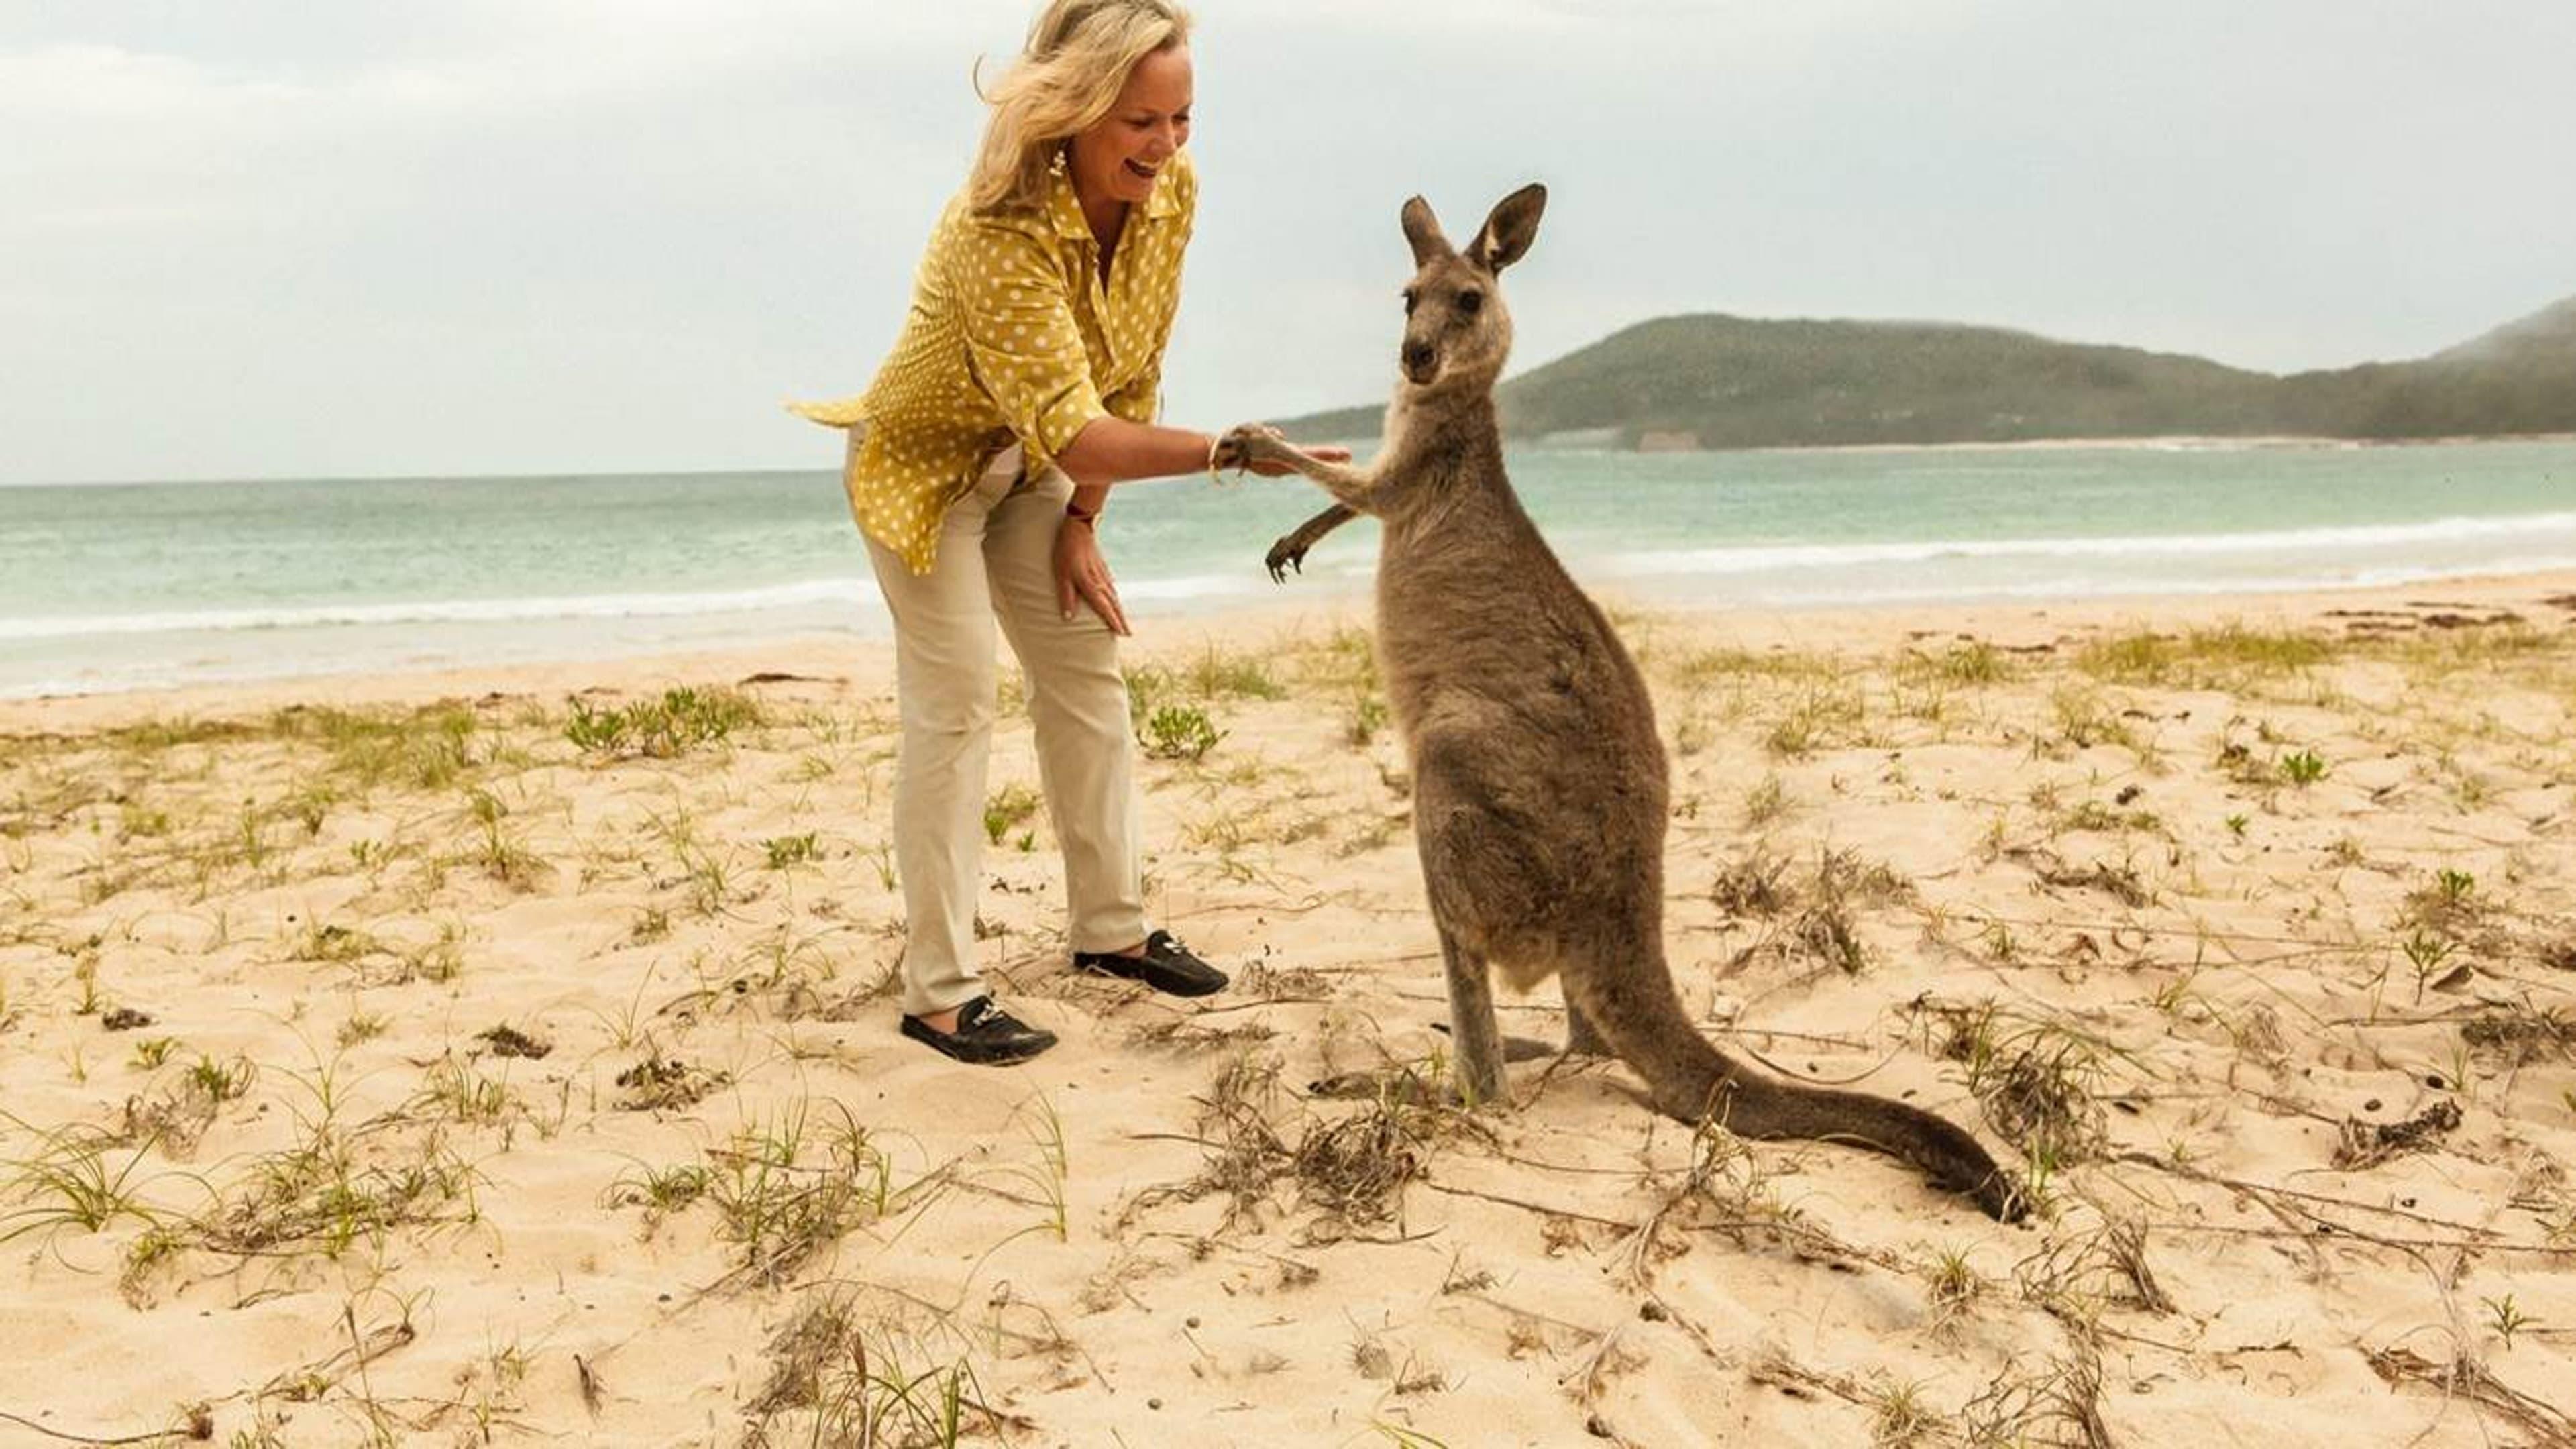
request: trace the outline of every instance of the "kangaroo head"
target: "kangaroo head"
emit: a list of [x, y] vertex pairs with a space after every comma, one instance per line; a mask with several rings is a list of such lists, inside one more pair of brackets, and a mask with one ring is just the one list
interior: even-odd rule
[[1403, 231], [1412, 249], [1418, 271], [1403, 292], [1407, 318], [1400, 363], [1405, 382], [1417, 391], [1486, 390], [1498, 379], [1510, 350], [1513, 329], [1496, 281], [1501, 270], [1520, 259], [1531, 245], [1546, 198], [1545, 187], [1533, 183], [1497, 203], [1472, 242], [1462, 252], [1447, 242], [1429, 205], [1418, 195], [1407, 202], [1402, 213]]

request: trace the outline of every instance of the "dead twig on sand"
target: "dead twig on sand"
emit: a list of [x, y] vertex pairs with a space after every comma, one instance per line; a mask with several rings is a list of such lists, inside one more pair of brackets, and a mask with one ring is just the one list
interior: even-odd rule
[[154, 1445], [175, 1442], [212, 1440], [213, 1422], [205, 1407], [201, 1405], [186, 1410], [184, 1423], [179, 1427], [146, 1433], [111, 1437], [94, 1436], [53, 1429], [32, 1419], [6, 1411], [0, 1411], [0, 1422], [14, 1424], [58, 1442], [92, 1446]]
[[2540, 1449], [2576, 1449], [2576, 1419], [2551, 1405], [2505, 1386], [2475, 1360], [2458, 1356], [2447, 1364], [2437, 1364], [2403, 1347], [2391, 1345], [2368, 1355], [2369, 1366], [2394, 1388], [2411, 1381], [2434, 1387], [2447, 1398], [2455, 1397], [2503, 1415], [2523, 1431], [2535, 1436], [2531, 1442]]

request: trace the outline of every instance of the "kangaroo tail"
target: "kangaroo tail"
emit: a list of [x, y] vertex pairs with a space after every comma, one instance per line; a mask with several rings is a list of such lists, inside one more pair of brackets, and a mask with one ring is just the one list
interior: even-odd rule
[[1691, 1027], [1659, 951], [1643, 962], [1589, 963], [1559, 973], [1571, 1000], [1623, 1059], [1646, 1080], [1657, 1108], [1690, 1123], [1712, 1118], [1744, 1138], [1833, 1141], [1873, 1150], [1911, 1163], [1946, 1188], [1966, 1196], [1997, 1221], [2018, 1221], [2028, 1205], [2014, 1180], [1968, 1132], [1931, 1113], [1887, 1098], [1753, 1077]]
[[1969, 1197], [1989, 1216], [2004, 1222], [2020, 1221], [2029, 1207], [2017, 1183], [1969, 1133], [1943, 1118], [1901, 1102], [1860, 1093], [1738, 1077], [1730, 1100], [1720, 1107], [1726, 1126], [1745, 1137], [1832, 1141], [1867, 1148], [1911, 1163], [1944, 1187]]

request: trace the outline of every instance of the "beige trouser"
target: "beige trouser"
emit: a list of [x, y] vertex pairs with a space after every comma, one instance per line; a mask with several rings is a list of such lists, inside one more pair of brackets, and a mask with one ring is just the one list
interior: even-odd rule
[[1063, 850], [1073, 950], [1106, 951], [1131, 947], [1146, 937], [1140, 875], [1132, 729], [1115, 633], [1085, 604], [1067, 621], [1059, 606], [1052, 551], [1074, 484], [1052, 467], [1022, 481], [1020, 448], [1004, 453], [944, 517], [935, 568], [920, 576], [874, 538], [867, 543], [895, 629], [901, 739], [893, 804], [896, 861], [907, 915], [903, 1012], [917, 1016], [944, 1011], [982, 994], [974, 938], [990, 741], [996, 702], [996, 618], [1023, 668], [1045, 800]]

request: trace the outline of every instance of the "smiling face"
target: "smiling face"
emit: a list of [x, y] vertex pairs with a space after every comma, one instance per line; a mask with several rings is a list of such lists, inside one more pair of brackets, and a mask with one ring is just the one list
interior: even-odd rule
[[1175, 46], [1145, 55], [1130, 70], [1117, 102], [1104, 117], [1072, 138], [1069, 159], [1075, 191], [1087, 205], [1141, 203], [1149, 197], [1161, 168], [1188, 141], [1194, 79], [1187, 46]]

